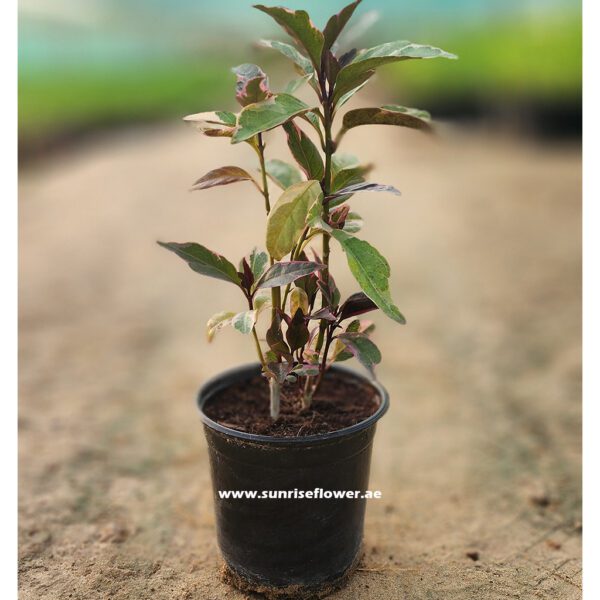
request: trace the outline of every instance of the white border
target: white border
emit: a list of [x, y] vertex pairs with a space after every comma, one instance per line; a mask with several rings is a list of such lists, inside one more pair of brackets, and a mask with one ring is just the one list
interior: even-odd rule
[[[17, 541], [16, 517], [17, 513], [17, 353], [17, 155], [17, 2], [0, 2], [0, 40], [3, 83], [8, 87], [1, 96], [3, 121], [0, 151], [0, 162], [3, 172], [0, 222], [3, 226], [1, 264], [3, 288], [0, 315], [2, 380], [4, 391], [0, 405], [2, 409], [0, 438], [4, 463], [2, 470], [3, 492], [1, 496], [2, 540], [0, 559], [0, 588], [3, 598], [17, 597], [16, 563]], [[599, 128], [600, 83], [597, 76], [600, 57], [598, 37], [600, 5], [592, 0], [585, 0], [584, 7], [584, 176], [583, 246], [584, 250], [584, 417], [584, 535], [584, 599], [600, 598], [600, 578], [596, 567], [598, 544], [596, 537], [600, 532], [600, 489], [597, 478], [590, 480], [598, 471], [599, 462], [594, 460], [600, 447], [597, 429], [600, 424], [600, 388], [598, 374], [600, 370], [600, 284], [598, 280], [600, 265], [600, 188], [597, 175], [600, 168]]]
[[584, 549], [583, 573], [584, 579], [584, 599], [600, 598], [600, 580], [597, 564], [599, 545], [597, 536], [600, 532], [599, 522], [600, 490], [598, 483], [598, 461], [599, 437], [597, 429], [600, 422], [600, 388], [598, 375], [600, 371], [600, 345], [597, 340], [600, 333], [600, 283], [598, 279], [600, 248], [600, 187], [597, 182], [600, 163], [600, 152], [598, 141], [600, 133], [598, 108], [600, 101], [600, 83], [597, 76], [600, 56], [598, 29], [600, 22], [600, 6], [593, 0], [585, 0], [584, 5], [583, 32], [584, 64], [584, 93], [583, 97], [584, 119], [583, 152], [583, 239], [584, 261], [583, 312], [584, 316], [583, 339], [584, 373], [583, 379], [584, 417], [583, 421], [584, 479], [583, 545]]
[[17, 76], [17, 4], [7, 1], [0, 4], [0, 55], [2, 79], [4, 91], [1, 95], [3, 122], [0, 149], [0, 164], [2, 168], [2, 193], [0, 221], [2, 225], [2, 245], [0, 271], [2, 275], [2, 292], [0, 296], [0, 326], [1, 338], [0, 357], [2, 368], [1, 424], [0, 441], [2, 445], [2, 488], [0, 513], [2, 517], [2, 544], [0, 548], [0, 584], [1, 596], [8, 599], [17, 597], [17, 380], [17, 275], [18, 268], [17, 249]]

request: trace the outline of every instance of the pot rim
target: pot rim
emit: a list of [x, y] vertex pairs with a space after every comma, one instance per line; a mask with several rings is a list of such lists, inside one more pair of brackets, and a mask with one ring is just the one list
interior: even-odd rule
[[328, 441], [348, 436], [373, 426], [387, 411], [389, 407], [389, 396], [387, 390], [379, 383], [348, 367], [337, 365], [330, 367], [334, 371], [348, 374], [369, 384], [376, 390], [380, 398], [380, 404], [377, 410], [367, 419], [348, 427], [327, 433], [296, 437], [271, 436], [259, 434], [253, 434], [226, 427], [212, 420], [204, 413], [203, 408], [207, 401], [220, 391], [238, 381], [242, 380], [251, 375], [260, 373], [260, 362], [241, 365], [224, 371], [212, 377], [200, 388], [196, 402], [203, 423], [212, 429], [231, 437], [247, 441], [284, 445], [306, 445], [306, 443]]

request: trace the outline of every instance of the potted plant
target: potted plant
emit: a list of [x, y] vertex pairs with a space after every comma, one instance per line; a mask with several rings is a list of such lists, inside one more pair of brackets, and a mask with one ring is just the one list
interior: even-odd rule
[[[234, 69], [237, 78], [236, 97], [242, 109], [236, 114], [224, 111], [194, 114], [184, 118], [207, 136], [247, 144], [258, 157], [258, 178], [236, 166], [217, 167], [196, 181], [192, 189], [201, 190], [237, 182], [250, 182], [262, 197], [266, 214], [266, 251], [255, 248], [236, 265], [198, 243], [158, 243], [182, 258], [195, 272], [227, 282], [238, 288], [244, 303], [243, 311], [221, 312], [207, 322], [208, 341], [222, 328], [231, 327], [252, 338], [259, 363], [228, 370], [203, 386], [198, 398], [210, 455], [219, 546], [224, 559], [226, 579], [241, 589], [261, 592], [270, 597], [321, 597], [345, 582], [360, 558], [371, 449], [376, 423], [389, 406], [386, 390], [374, 380], [373, 369], [382, 356], [371, 338], [374, 326], [361, 315], [379, 309], [399, 325], [406, 321], [390, 296], [388, 262], [372, 245], [356, 236], [361, 227], [361, 218], [348, 203], [356, 192], [398, 192], [394, 187], [366, 181], [369, 168], [339, 149], [346, 131], [362, 125], [379, 124], [430, 130], [428, 113], [395, 105], [350, 110], [340, 117], [342, 106], [370, 80], [378, 66], [404, 60], [454, 56], [434, 47], [399, 40], [364, 50], [344, 47], [342, 32], [361, 0], [357, 0], [329, 19], [323, 31], [316, 29], [305, 11], [257, 5], [289, 34], [293, 43], [263, 40], [262, 45], [275, 50], [291, 60], [299, 76], [281, 93], [271, 90], [267, 75], [256, 65], [244, 64]], [[331, 246], [341, 247], [360, 290], [343, 300], [329, 268]], [[296, 166], [275, 158], [267, 159], [265, 133], [282, 129]], [[336, 365], [354, 356], [371, 375], [370, 379]], [[303, 83], [315, 90], [315, 102], [307, 103], [292, 95]]]

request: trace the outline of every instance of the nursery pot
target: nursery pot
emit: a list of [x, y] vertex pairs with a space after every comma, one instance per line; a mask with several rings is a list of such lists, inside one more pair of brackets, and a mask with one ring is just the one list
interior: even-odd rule
[[[375, 389], [379, 398], [379, 407], [373, 415], [358, 424], [330, 433], [300, 437], [275, 437], [245, 433], [222, 426], [207, 417], [202, 409], [211, 398], [233, 384], [251, 379], [261, 372], [259, 364], [240, 367], [220, 374], [202, 387], [198, 399], [209, 451], [215, 508], [218, 543], [225, 563], [225, 577], [231, 583], [244, 590], [261, 592], [272, 598], [285, 597], [304, 598], [321, 597], [343, 585], [360, 560], [366, 499], [325, 497], [325, 492], [350, 490], [364, 492], [368, 487], [372, 443], [377, 422], [388, 409], [388, 395], [383, 387], [346, 368], [333, 367], [333, 372], [368, 383]], [[316, 498], [223, 498], [219, 491], [258, 491], [311, 491]]]

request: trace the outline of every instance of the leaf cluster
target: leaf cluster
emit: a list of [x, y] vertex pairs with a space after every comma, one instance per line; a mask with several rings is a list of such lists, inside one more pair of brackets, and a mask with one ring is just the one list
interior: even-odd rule
[[[250, 182], [263, 197], [267, 214], [264, 244], [266, 252], [255, 248], [235, 265], [226, 258], [196, 243], [159, 243], [186, 262], [194, 272], [233, 284], [240, 289], [247, 305], [243, 311], [222, 311], [208, 320], [207, 335], [210, 342], [218, 331], [229, 325], [242, 334], [252, 334], [264, 374], [276, 388], [287, 382], [300, 386], [306, 408], [330, 364], [354, 357], [372, 373], [382, 356], [371, 338], [373, 324], [357, 317], [378, 309], [400, 325], [406, 321], [391, 297], [389, 263], [373, 245], [357, 236], [363, 220], [348, 204], [355, 194], [365, 192], [385, 192], [400, 195], [395, 187], [366, 180], [372, 166], [361, 164], [357, 158], [338, 150], [347, 130], [366, 125], [392, 125], [432, 132], [430, 117], [426, 111], [394, 105], [354, 109], [345, 113], [334, 136], [334, 125], [340, 109], [371, 80], [378, 67], [398, 61], [456, 57], [436, 47], [399, 40], [364, 49], [345, 47], [344, 29], [362, 1], [356, 0], [331, 17], [322, 32], [314, 25], [306, 11], [260, 5], [255, 7], [273, 19], [289, 35], [290, 41], [262, 40], [261, 46], [276, 51], [292, 62], [297, 77], [282, 91], [271, 90], [267, 74], [258, 65], [242, 64], [232, 70], [236, 77], [235, 96], [241, 108], [238, 113], [220, 111], [190, 115], [184, 119], [208, 137], [227, 138], [232, 144], [247, 143], [258, 156], [257, 175], [236, 166], [217, 167], [195, 181], [191, 189], [195, 191], [242, 182]], [[360, 290], [343, 301], [329, 267], [331, 241], [339, 245]], [[266, 157], [266, 134], [278, 128], [284, 134], [292, 161]], [[308, 84], [316, 94], [314, 103], [306, 103], [293, 94], [303, 84]], [[259, 316], [270, 309], [263, 335], [258, 334]], [[279, 393], [272, 393], [271, 413], [277, 416]], [[270, 183], [282, 190], [274, 202]], [[313, 246], [320, 240], [320, 251]]]

